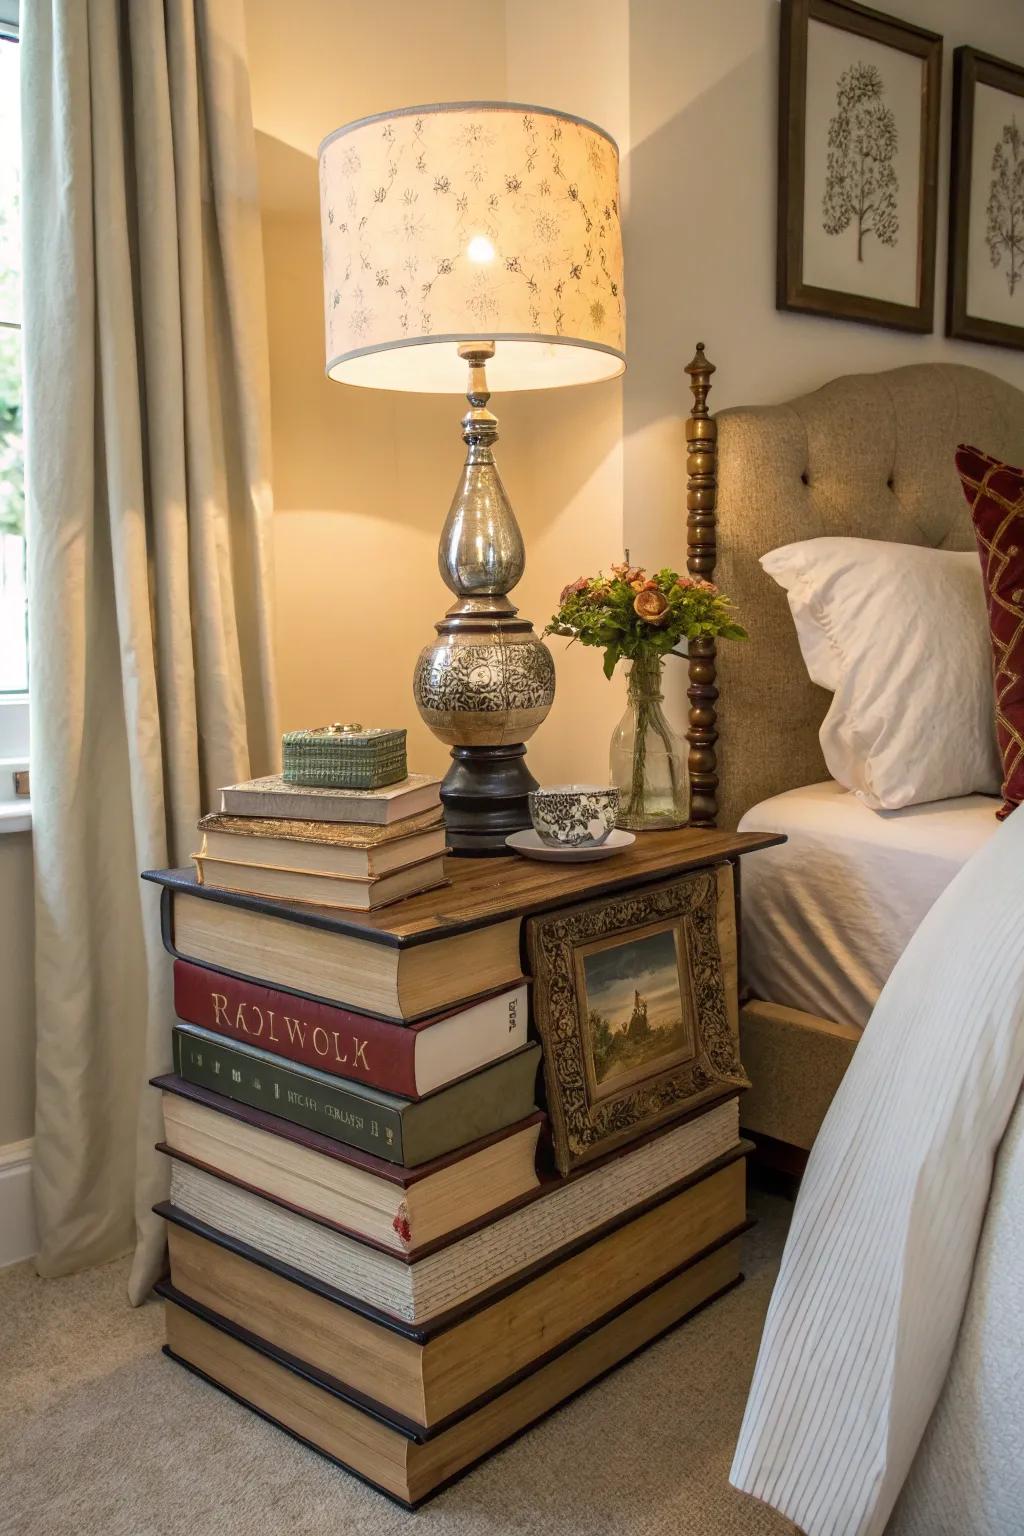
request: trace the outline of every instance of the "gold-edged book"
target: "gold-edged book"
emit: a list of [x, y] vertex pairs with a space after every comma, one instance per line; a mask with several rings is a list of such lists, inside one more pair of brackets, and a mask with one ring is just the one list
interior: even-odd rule
[[223, 890], [309, 905], [355, 911], [371, 911], [412, 895], [446, 885], [443, 856], [438, 854], [378, 877], [337, 875], [324, 872], [242, 863], [211, 857], [204, 849], [193, 855], [199, 884]]
[[197, 827], [204, 839], [203, 854], [228, 862], [270, 868], [281, 868], [348, 877], [376, 878], [445, 852], [445, 830], [440, 806], [388, 825], [380, 825], [235, 816], [215, 812], [202, 818]]
[[548, 1353], [563, 1347], [630, 1301], [639, 1289], [658, 1285], [718, 1246], [733, 1241], [747, 1225], [743, 1145], [679, 1189], [666, 1191], [521, 1273], [490, 1296], [479, 1297], [423, 1328], [394, 1323], [262, 1252], [241, 1246], [171, 1206], [157, 1208], [167, 1214], [171, 1280], [176, 1291], [230, 1324], [249, 1331], [286, 1356], [326, 1373], [353, 1391], [424, 1428], [432, 1428], [510, 1382]]
[[500, 1392], [431, 1431], [385, 1417], [379, 1410], [362, 1404], [326, 1375], [272, 1349], [253, 1334], [209, 1317], [191, 1301], [165, 1289], [166, 1353], [264, 1417], [409, 1507], [414, 1507], [430, 1495], [737, 1282], [739, 1275], [739, 1241], [736, 1237], [652, 1288], [641, 1283], [632, 1299], [596, 1327], [585, 1329], [568, 1347], [554, 1352]]

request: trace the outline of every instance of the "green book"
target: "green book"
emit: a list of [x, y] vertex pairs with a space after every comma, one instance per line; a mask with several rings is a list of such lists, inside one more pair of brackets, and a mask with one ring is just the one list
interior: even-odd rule
[[290, 1062], [251, 1045], [237, 1045], [199, 1027], [178, 1023], [173, 1030], [174, 1069], [182, 1079], [404, 1167], [415, 1167], [510, 1126], [533, 1112], [540, 1045], [530, 1044], [487, 1067], [415, 1102]]

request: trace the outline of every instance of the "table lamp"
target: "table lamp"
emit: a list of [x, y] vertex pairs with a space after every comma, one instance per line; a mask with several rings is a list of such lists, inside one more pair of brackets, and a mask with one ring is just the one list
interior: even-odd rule
[[555, 683], [552, 656], [507, 596], [526, 568], [523, 539], [493, 458], [498, 419], [488, 410], [489, 389], [535, 389], [605, 380], [623, 371], [625, 332], [617, 145], [591, 123], [550, 109], [475, 101], [419, 107], [364, 118], [329, 134], [319, 149], [327, 374], [347, 384], [417, 392], [465, 392], [470, 406], [460, 422], [468, 454], [439, 542], [438, 570], [455, 598], [415, 666], [413, 692], [421, 716], [454, 759], [441, 788], [450, 847], [462, 855], [504, 854], [506, 835], [529, 825], [527, 793], [537, 785], [525, 763], [525, 744], [552, 707]]

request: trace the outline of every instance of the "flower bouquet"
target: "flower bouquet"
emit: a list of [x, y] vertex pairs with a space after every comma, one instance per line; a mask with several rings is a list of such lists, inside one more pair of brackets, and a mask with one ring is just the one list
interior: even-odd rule
[[611, 566], [611, 574], [579, 578], [562, 590], [558, 609], [543, 633], [566, 636], [604, 651], [604, 674], [610, 679], [619, 660], [630, 661], [627, 710], [610, 743], [612, 780], [621, 790], [619, 825], [632, 830], [685, 825], [689, 817], [689, 788], [684, 748], [662, 712], [661, 674], [664, 657], [677, 651], [680, 642], [704, 637], [745, 638], [745, 632], [734, 617], [731, 603], [713, 583], [663, 568], [650, 577], [643, 568], [624, 563]]

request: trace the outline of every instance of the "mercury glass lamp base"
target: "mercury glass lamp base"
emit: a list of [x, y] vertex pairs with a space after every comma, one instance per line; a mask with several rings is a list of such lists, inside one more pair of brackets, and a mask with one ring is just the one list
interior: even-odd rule
[[454, 746], [451, 753], [453, 762], [442, 783], [441, 792], [448, 846], [452, 855], [464, 857], [507, 856], [506, 836], [531, 825], [527, 795], [539, 786], [525, 763], [526, 747], [522, 742], [498, 746]]

